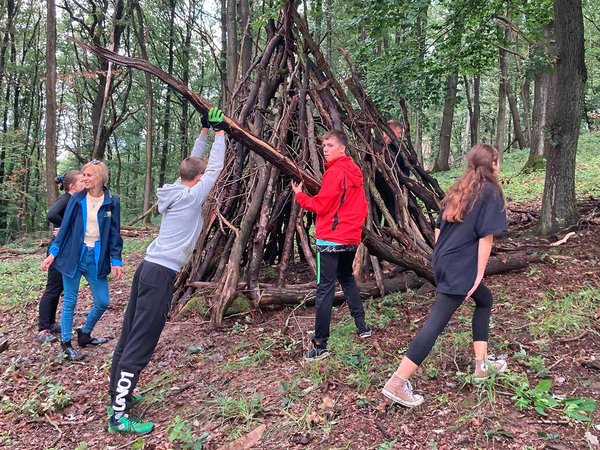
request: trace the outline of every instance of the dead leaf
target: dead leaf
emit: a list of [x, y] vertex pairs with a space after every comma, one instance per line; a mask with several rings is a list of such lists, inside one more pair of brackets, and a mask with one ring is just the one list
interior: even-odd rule
[[331, 397], [327, 396], [325, 396], [322, 401], [319, 407], [320, 408], [324, 410], [332, 409], [334, 407], [335, 403], [335, 402]]
[[244, 450], [249, 449], [257, 443], [261, 438], [266, 428], [266, 424], [263, 424], [258, 427], [244, 436], [219, 448], [218, 450]]
[[600, 443], [598, 439], [595, 435], [590, 432], [586, 432], [584, 435], [585, 438], [589, 444], [593, 447], [600, 447]]

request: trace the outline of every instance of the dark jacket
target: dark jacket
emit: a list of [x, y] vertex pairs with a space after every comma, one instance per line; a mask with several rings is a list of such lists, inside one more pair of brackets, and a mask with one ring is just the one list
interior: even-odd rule
[[312, 197], [302, 192], [297, 194], [296, 198], [301, 207], [316, 214], [316, 225], [315, 236], [320, 239], [345, 245], [359, 245], [361, 241], [362, 228], [367, 216], [367, 205], [363, 183], [363, 175], [359, 168], [349, 156], [343, 156], [325, 164], [326, 170], [323, 175], [322, 186], [318, 194]]
[[[55, 256], [54, 267], [64, 275], [71, 277], [75, 274], [80, 260], [85, 250], [84, 240], [87, 217], [86, 196], [89, 191], [85, 189], [77, 193], [73, 194], [67, 206], [59, 232], [50, 248], [49, 253]], [[121, 254], [123, 243], [120, 233], [120, 203], [117, 197], [111, 195], [108, 188], [104, 187], [104, 200], [98, 212], [99, 232], [99, 240], [95, 242], [94, 249], [98, 278], [104, 278], [111, 272], [111, 266], [122, 266]]]
[[71, 193], [65, 193], [58, 197], [54, 204], [49, 208], [47, 215], [47, 220], [52, 223], [55, 228], [59, 228], [61, 225], [65, 211], [71, 197]]

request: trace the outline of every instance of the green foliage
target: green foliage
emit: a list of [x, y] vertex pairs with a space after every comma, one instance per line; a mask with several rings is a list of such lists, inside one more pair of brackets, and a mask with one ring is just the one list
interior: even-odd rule
[[581, 291], [565, 294], [558, 293], [554, 291], [547, 291], [539, 299], [537, 305], [526, 313], [527, 317], [530, 322], [530, 332], [535, 336], [539, 336], [554, 337], [572, 333], [583, 328], [595, 311], [597, 299], [600, 295], [600, 287], [591, 287]]
[[515, 406], [520, 409], [528, 407], [533, 407], [536, 412], [542, 416], [546, 416], [549, 409], [558, 410], [562, 406], [561, 412], [568, 417], [578, 421], [587, 422], [591, 420], [590, 416], [596, 409], [598, 403], [594, 400], [586, 397], [566, 398], [557, 398], [550, 393], [552, 383], [552, 379], [543, 379], [532, 389], [526, 376], [512, 373], [512, 374], [503, 375], [501, 379], [504, 385], [510, 388], [515, 394], [510, 398], [515, 401]]
[[295, 401], [302, 397], [302, 392], [299, 385], [300, 383], [298, 379], [294, 378], [290, 382], [282, 381], [280, 384], [280, 393], [283, 394], [282, 403], [283, 408], [287, 409], [291, 407]]
[[567, 398], [562, 400], [563, 408], [562, 412], [567, 416], [576, 420], [584, 422], [588, 422], [592, 419], [590, 417], [597, 407], [597, 401], [586, 397], [578, 397], [574, 398]]
[[178, 415], [177, 415], [169, 425], [168, 425], [166, 430], [169, 441], [174, 444], [178, 444], [182, 449], [198, 450], [202, 450], [204, 442], [206, 441], [209, 436], [209, 432], [205, 432], [197, 436], [194, 433], [194, 427]]
[[60, 383], [54, 383], [47, 375], [42, 375], [37, 382], [33, 393], [26, 398], [21, 404], [12, 404], [7, 398], [0, 401], [0, 410], [13, 410], [20, 414], [25, 414], [35, 417], [48, 413], [59, 412], [63, 410], [70, 404], [71, 396], [65, 386]]
[[15, 307], [24, 305], [29, 302], [37, 302], [40, 295], [40, 287], [45, 285], [45, 281], [47, 273], [40, 270], [41, 261], [44, 255], [40, 254], [29, 255], [14, 261], [0, 261], [0, 311], [6, 311]]
[[271, 352], [266, 348], [259, 348], [256, 352], [244, 354], [239, 359], [227, 362], [223, 367], [223, 370], [228, 371], [236, 371], [243, 368], [248, 367], [255, 367], [267, 359], [271, 356]]
[[214, 400], [208, 400], [207, 402], [214, 405], [216, 408], [215, 416], [222, 419], [222, 421], [229, 421], [241, 424], [248, 424], [254, 421], [255, 417], [263, 411], [262, 402], [264, 398], [260, 395], [255, 393], [249, 397], [244, 396], [236, 397], [231, 397], [218, 393]]

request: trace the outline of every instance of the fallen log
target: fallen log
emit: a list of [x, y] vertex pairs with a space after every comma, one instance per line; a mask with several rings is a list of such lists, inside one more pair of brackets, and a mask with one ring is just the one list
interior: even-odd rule
[[[296, 305], [304, 302], [308, 306], [314, 305], [314, 297], [316, 286], [314, 282], [284, 287], [273, 284], [261, 284], [256, 287], [260, 294], [260, 298], [257, 307], [271, 307], [291, 305]], [[409, 289], [417, 289], [426, 281], [411, 272], [406, 272], [397, 277], [384, 279], [385, 293], [403, 292]], [[362, 298], [379, 298], [381, 294], [376, 282], [357, 283]], [[196, 289], [214, 291], [217, 287], [217, 283], [211, 282], [195, 282], [188, 284]], [[245, 283], [239, 283], [237, 287], [238, 292], [243, 293], [249, 293], [251, 290], [247, 287]], [[334, 299], [338, 302], [342, 302], [345, 298], [342, 290], [336, 290]]]

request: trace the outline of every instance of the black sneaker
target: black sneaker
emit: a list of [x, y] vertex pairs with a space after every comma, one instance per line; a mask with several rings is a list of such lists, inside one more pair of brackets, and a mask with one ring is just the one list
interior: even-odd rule
[[68, 342], [61, 342], [61, 344], [63, 351], [64, 356], [67, 360], [72, 361], [78, 361], [83, 360], [85, 356], [83, 353], [76, 350], [72, 347], [71, 341], [66, 341]]
[[55, 323], [53, 323], [50, 327], [49, 329], [51, 333], [56, 334], [60, 334], [61, 332], [61, 327], [59, 324]]
[[313, 347], [312, 349], [304, 354], [304, 361], [313, 361], [320, 360], [326, 358], [330, 355], [326, 348]]
[[357, 327], [357, 334], [359, 338], [364, 339], [372, 336], [372, 331], [369, 325], [365, 323], [363, 323]]
[[79, 347], [84, 348], [88, 345], [98, 346], [108, 342], [108, 338], [102, 337], [98, 338], [92, 337], [90, 333], [86, 333], [82, 331], [83, 330], [78, 328], [76, 331], [77, 335], [77, 339]]
[[37, 336], [37, 340], [41, 343], [49, 342], [50, 343], [56, 341], [57, 339], [51, 332], [49, 329], [45, 329], [40, 331]]

